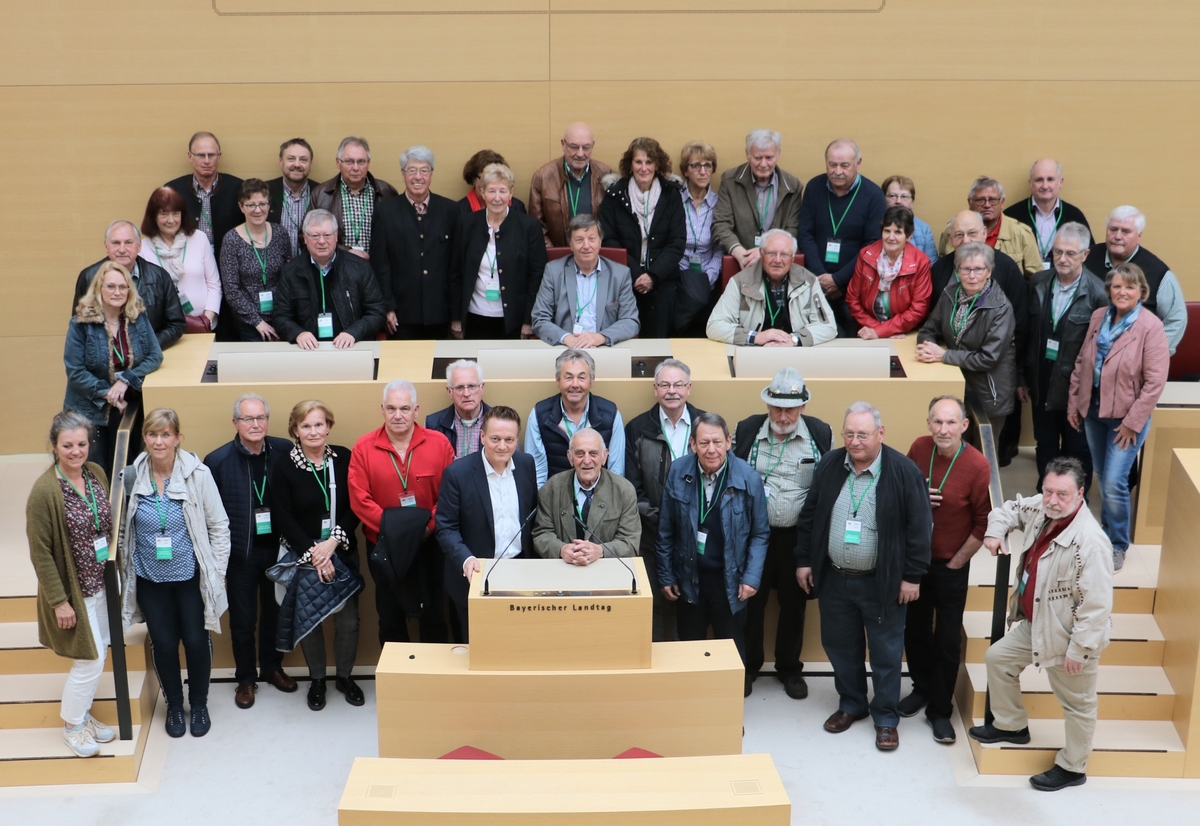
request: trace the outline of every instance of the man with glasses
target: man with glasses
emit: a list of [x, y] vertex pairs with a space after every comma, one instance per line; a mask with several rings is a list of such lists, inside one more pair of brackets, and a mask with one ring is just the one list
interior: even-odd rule
[[653, 386], [656, 403], [647, 411], [636, 416], [625, 426], [626, 444], [625, 476], [635, 488], [642, 527], [640, 554], [645, 560], [654, 602], [652, 636], [654, 642], [677, 640], [674, 605], [660, 590], [654, 548], [658, 532], [659, 511], [668, 473], [673, 462], [691, 451], [690, 435], [695, 417], [703, 412], [688, 402], [692, 385], [689, 367], [681, 361], [672, 358], [662, 361], [655, 369]]
[[457, 222], [460, 209], [454, 201], [430, 192], [435, 163], [434, 154], [425, 146], [412, 146], [399, 157], [405, 186], [404, 195], [381, 204], [376, 212], [371, 244], [371, 260], [386, 307], [387, 332], [391, 338], [409, 340], [447, 338], [450, 313], [449, 291], [452, 253], [457, 247]]
[[[282, 653], [276, 649], [275, 639], [278, 610], [274, 584], [266, 575], [266, 570], [277, 562], [279, 537], [272, 519], [271, 492], [267, 484], [271, 462], [287, 457], [291, 447], [289, 440], [268, 435], [269, 407], [265, 399], [253, 392], [238, 397], [233, 406], [234, 439], [205, 456], [204, 463], [210, 470], [229, 518], [230, 554], [226, 577], [230, 622], [230, 634], [235, 664], [235, 705], [246, 710], [255, 703], [256, 678], [265, 680], [282, 692], [291, 693], [297, 691], [297, 682], [282, 670]], [[258, 625], [257, 670], [255, 629]]]
[[238, 199], [243, 181], [235, 176], [217, 173], [222, 152], [219, 141], [211, 132], [202, 131], [194, 134], [189, 141], [187, 156], [194, 173], [168, 181], [165, 186], [175, 190], [183, 199], [191, 216], [212, 245], [215, 258], [219, 260], [223, 240], [227, 232], [243, 222], [243, 217], [238, 207]]
[[313, 189], [318, 185], [308, 177], [311, 171], [313, 156], [312, 148], [304, 138], [296, 137], [285, 142], [280, 146], [279, 157], [280, 177], [268, 180], [270, 210], [268, 214], [268, 221], [281, 226], [290, 239], [289, 260], [300, 254], [304, 249], [301, 236], [304, 217], [310, 205]]
[[761, 585], [748, 604], [746, 627], [747, 674], [753, 682], [765, 662], [764, 643], [765, 612], [773, 588], [777, 593], [779, 608], [775, 639], [774, 672], [790, 698], [800, 700], [809, 696], [801, 660], [807, 599], [795, 577], [796, 520], [813, 478], [816, 463], [832, 448], [832, 431], [828, 424], [804, 413], [810, 394], [799, 371], [790, 366], [779, 371], [760, 395], [768, 411], [742, 420], [735, 429], [733, 452], [751, 465], [763, 478], [770, 532]]
[[771, 229], [763, 235], [761, 254], [757, 260], [730, 280], [708, 320], [705, 333], [711, 340], [742, 346], [793, 347], [817, 345], [837, 338], [837, 329], [834, 314], [814, 273], [794, 262], [796, 243], [794, 238], [783, 229]]
[[360, 341], [371, 340], [384, 324], [384, 303], [369, 263], [353, 255], [337, 253], [338, 221], [328, 210], [312, 209], [306, 214], [303, 230], [307, 253], [292, 260], [283, 268], [275, 295], [274, 325], [280, 338], [305, 350], [315, 350], [325, 341], [337, 349], [348, 349]]
[[[1018, 263], [1027, 279], [1044, 269], [1042, 257], [1038, 250], [1038, 244], [1030, 227], [1016, 220], [1004, 220], [1005, 191], [1003, 185], [996, 179], [982, 175], [973, 182], [967, 198], [968, 209], [980, 214], [986, 230], [983, 242], [997, 250], [1010, 256]], [[949, 227], [939, 238], [938, 249], [940, 255], [949, 255], [953, 248], [949, 239]]]
[[798, 225], [802, 184], [798, 178], [778, 167], [782, 140], [778, 132], [760, 128], [747, 134], [745, 144], [746, 163], [723, 173], [712, 220], [712, 237], [745, 270], [758, 261], [764, 235], [770, 229], [781, 229], [794, 236]]
[[[907, 605], [919, 597], [921, 579], [929, 569], [932, 520], [928, 488], [922, 470], [904, 455], [884, 445], [885, 431], [879, 411], [866, 402], [855, 402], [846, 412], [841, 433], [845, 445], [821, 457], [797, 522], [796, 575], [801, 588], [820, 599], [822, 643], [833, 669], [840, 707], [823, 723], [826, 732], [843, 733], [856, 721], [872, 716], [876, 729], [875, 745], [882, 752], [898, 748], [898, 709]], [[864, 638], [869, 645], [873, 695], [868, 705]]]
[[365, 137], [348, 136], [340, 142], [336, 156], [336, 163], [340, 173], [312, 189], [311, 209], [327, 210], [332, 213], [340, 230], [338, 238], [338, 247], [360, 258], [368, 259], [372, 236], [372, 224], [375, 211], [380, 202], [396, 197], [399, 193], [391, 184], [376, 178], [369, 172], [371, 156], [369, 145]]
[[139, 230], [131, 221], [119, 219], [109, 224], [104, 237], [105, 257], [83, 269], [78, 275], [71, 310], [73, 316], [79, 301], [86, 292], [100, 266], [107, 261], [118, 263], [128, 271], [143, 303], [152, 328], [163, 350], [178, 341], [186, 329], [186, 320], [174, 282], [168, 272], [158, 265], [140, 258], [141, 238]]
[[1067, 420], [1067, 404], [1072, 374], [1094, 311], [1109, 304], [1102, 278], [1087, 269], [1084, 262], [1089, 253], [1090, 231], [1080, 223], [1068, 222], [1058, 229], [1051, 249], [1054, 269], [1036, 275], [1031, 283], [1030, 333], [1025, 351], [1018, 350], [1021, 384], [1016, 391], [1020, 400], [1031, 405], [1036, 451], [1039, 493], [1048, 463], [1056, 457], [1067, 456], [1078, 460], [1083, 470], [1085, 494], [1090, 485], [1092, 476], [1092, 461], [1087, 439], [1083, 431], [1071, 427]]
[[591, 128], [586, 123], [578, 122], [568, 125], [560, 142], [563, 150], [562, 156], [546, 163], [535, 172], [532, 179], [527, 213], [541, 222], [548, 247], [568, 247], [568, 224], [576, 215], [595, 215], [606, 192], [602, 180], [612, 171], [609, 166], [592, 158], [595, 142]]
[[1023, 223], [1032, 230], [1043, 262], [1043, 270], [1053, 269], [1051, 249], [1058, 230], [1063, 224], [1074, 222], [1088, 229], [1090, 246], [1090, 227], [1084, 214], [1079, 208], [1060, 199], [1059, 194], [1065, 181], [1061, 164], [1049, 157], [1033, 162], [1029, 176], [1030, 197], [1011, 206], [1003, 211], [1004, 216]]
[[481, 450], [480, 437], [483, 417], [491, 407], [482, 401], [484, 386], [482, 370], [476, 361], [461, 359], [450, 364], [446, 369], [447, 393], [451, 399], [451, 405], [428, 416], [425, 421], [425, 427], [443, 434], [454, 448], [456, 458], [461, 458]]

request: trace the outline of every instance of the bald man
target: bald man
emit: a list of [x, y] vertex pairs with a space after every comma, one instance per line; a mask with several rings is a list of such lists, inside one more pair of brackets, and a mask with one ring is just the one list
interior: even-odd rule
[[541, 222], [547, 247], [568, 247], [566, 229], [570, 219], [579, 214], [595, 214], [604, 195], [603, 178], [612, 171], [610, 167], [592, 158], [595, 140], [590, 126], [582, 121], [568, 125], [561, 140], [563, 157], [552, 159], [533, 174], [527, 212]]
[[1030, 227], [1036, 238], [1044, 269], [1052, 269], [1051, 250], [1058, 227], [1074, 221], [1091, 230], [1083, 212], [1077, 207], [1060, 199], [1059, 194], [1065, 182], [1061, 164], [1051, 157], [1036, 160], [1030, 170], [1029, 179], [1030, 197], [1014, 204], [1003, 211], [1004, 215]]

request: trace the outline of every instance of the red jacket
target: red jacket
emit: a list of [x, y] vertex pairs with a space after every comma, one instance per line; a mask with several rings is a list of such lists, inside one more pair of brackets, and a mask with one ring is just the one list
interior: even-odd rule
[[[351, 452], [348, 481], [352, 509], [361, 521], [366, 539], [373, 544], [377, 542], [383, 509], [401, 506], [401, 498], [406, 495], [415, 495], [417, 506], [431, 510], [429, 529], [433, 530], [440, 484], [444, 469], [455, 459], [454, 449], [443, 434], [415, 424], [407, 456], [400, 457], [393, 447], [384, 428], [366, 434], [359, 438]], [[407, 473], [408, 488], [402, 486], [397, 470], [404, 472], [410, 456], [411, 461]]]
[[907, 243], [903, 252], [900, 272], [893, 281], [890, 289], [892, 318], [880, 323], [874, 315], [873, 306], [878, 293], [879, 277], [877, 261], [882, 253], [883, 243], [880, 239], [860, 251], [853, 275], [847, 287], [846, 301], [851, 314], [858, 325], [873, 328], [880, 338], [909, 332], [919, 327], [926, 317], [930, 307], [932, 290], [931, 267], [928, 257], [911, 242]]
[[[1132, 326], [1113, 343], [1101, 371], [1099, 418], [1121, 419], [1123, 424], [1135, 432], [1140, 432], [1150, 417], [1164, 389], [1169, 367], [1169, 347], [1162, 323], [1154, 313], [1143, 306]], [[1071, 378], [1068, 410], [1085, 419], [1090, 408], [1098, 333], [1108, 308], [1104, 306], [1094, 311]]]

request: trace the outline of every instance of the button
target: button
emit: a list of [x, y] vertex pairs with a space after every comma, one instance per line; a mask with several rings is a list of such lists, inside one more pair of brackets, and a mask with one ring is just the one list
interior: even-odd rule
[[428, 270], [423, 270], [423, 274], [428, 274]]
[[425, 235], [421, 234], [420, 233], [419, 238], [423, 239]]

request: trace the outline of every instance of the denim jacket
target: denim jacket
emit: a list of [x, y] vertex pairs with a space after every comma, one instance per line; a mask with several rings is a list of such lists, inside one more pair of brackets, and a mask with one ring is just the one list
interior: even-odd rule
[[141, 391], [143, 378], [162, 364], [162, 351], [147, 314], [142, 312], [134, 323], [124, 322], [132, 354], [129, 366], [115, 373], [111, 365], [112, 352], [102, 313], [94, 307], [84, 307], [69, 323], [64, 349], [64, 362], [67, 375], [67, 387], [63, 407], [78, 410], [95, 425], [106, 424], [108, 407], [105, 397], [116, 380], [124, 381], [132, 390]]
[[[750, 465], [729, 452], [726, 485], [720, 500], [722, 527], [725, 539], [725, 583], [731, 609], [735, 614], [747, 604], [738, 600], [738, 587], [743, 583], [756, 589], [760, 588], [770, 530], [762, 478]], [[699, 602], [699, 573], [697, 557], [696, 536], [699, 523], [699, 481], [701, 473], [696, 455], [690, 454], [673, 462], [668, 474], [659, 512], [659, 529], [656, 552], [660, 586], [678, 585], [684, 599], [693, 604]]]

